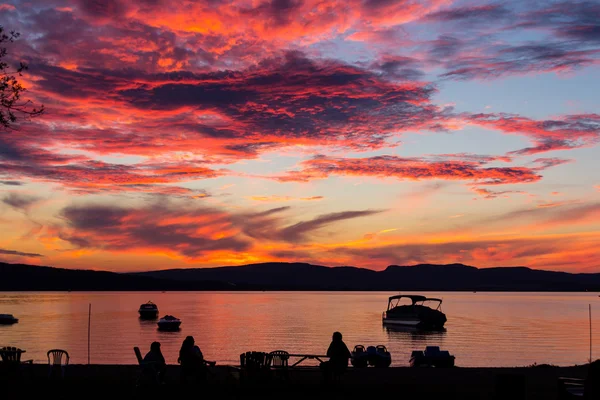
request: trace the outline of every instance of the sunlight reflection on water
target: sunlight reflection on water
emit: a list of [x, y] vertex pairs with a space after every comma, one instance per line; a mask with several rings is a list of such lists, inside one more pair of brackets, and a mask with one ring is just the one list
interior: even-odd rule
[[[560, 365], [583, 364], [589, 357], [588, 303], [595, 309], [593, 326], [597, 331], [600, 299], [593, 293], [422, 293], [431, 296], [445, 299], [442, 307], [448, 318], [445, 332], [426, 333], [382, 327], [381, 316], [387, 304], [387, 297], [396, 293], [370, 292], [160, 292], [143, 293], [108, 292], [102, 293], [72, 292], [68, 293], [0, 293], [0, 313], [12, 313], [21, 321], [13, 326], [0, 326], [0, 346], [16, 346], [27, 350], [26, 358], [46, 363], [46, 351], [51, 348], [62, 348], [69, 351], [72, 363], [87, 363], [87, 333], [88, 303], [92, 303], [91, 363], [112, 364], [134, 364], [135, 358], [132, 347], [139, 346], [144, 354], [152, 341], [159, 340], [168, 363], [176, 363], [178, 349], [186, 335], [193, 335], [207, 358], [221, 363], [237, 364], [240, 353], [250, 350], [268, 351], [281, 349], [296, 353], [324, 353], [334, 330], [341, 331], [348, 346], [384, 344], [391, 353], [394, 366], [407, 365], [411, 350], [435, 344], [455, 354], [458, 366], [514, 366], [545, 363]], [[140, 321], [136, 315], [139, 305], [149, 300], [156, 302], [162, 315], [171, 314], [183, 320], [180, 332], [161, 332], [156, 329], [156, 321]]]

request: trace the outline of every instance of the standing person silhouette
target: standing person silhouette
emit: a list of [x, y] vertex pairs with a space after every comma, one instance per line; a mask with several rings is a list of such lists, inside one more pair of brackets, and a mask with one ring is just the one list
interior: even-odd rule
[[342, 333], [335, 331], [332, 336], [332, 341], [327, 351], [328, 360], [320, 364], [320, 366], [323, 371], [325, 381], [329, 382], [334, 374], [339, 374], [345, 371], [348, 365], [348, 361], [351, 357], [351, 354], [348, 348], [342, 339]]

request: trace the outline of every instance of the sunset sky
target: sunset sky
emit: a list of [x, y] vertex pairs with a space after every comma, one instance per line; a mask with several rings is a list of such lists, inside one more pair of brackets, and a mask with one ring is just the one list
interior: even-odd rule
[[7, 48], [11, 62], [26, 60], [30, 70], [20, 79], [27, 88], [27, 97], [47, 108], [43, 117], [21, 121], [16, 130], [0, 132], [0, 261], [121, 271], [232, 265], [268, 261], [299, 261], [330, 265], [352, 265], [380, 270], [391, 264], [460, 262], [480, 267], [523, 265], [531, 268], [600, 273], [600, 6], [598, 2], [507, 1], [489, 2], [438, 0], [245, 0], [241, 1], [91, 0], [31, 0], [0, 3], [0, 24], [22, 36]]

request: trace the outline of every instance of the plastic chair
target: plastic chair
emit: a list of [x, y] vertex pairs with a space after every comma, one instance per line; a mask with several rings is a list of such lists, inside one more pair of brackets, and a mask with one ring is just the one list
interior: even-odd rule
[[[64, 378], [65, 370], [68, 365], [70, 357], [67, 351], [59, 349], [52, 349], [47, 352], [48, 362], [49, 368], [48, 377], [52, 376], [54, 371], [60, 369], [61, 374], [61, 378], [65, 379]], [[63, 365], [63, 356], [65, 356], [65, 361]]]
[[289, 358], [289, 354], [287, 351], [279, 350], [274, 351], [270, 352], [271, 360], [271, 368], [275, 369], [277, 375], [285, 379], [289, 379], [288, 362]]

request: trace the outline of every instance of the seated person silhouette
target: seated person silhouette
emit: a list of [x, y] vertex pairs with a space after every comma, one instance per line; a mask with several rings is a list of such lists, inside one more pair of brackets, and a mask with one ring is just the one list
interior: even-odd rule
[[204, 381], [206, 379], [207, 369], [207, 365], [214, 365], [214, 362], [210, 362], [205, 360], [199, 347], [195, 345], [195, 341], [193, 336], [187, 336], [183, 342], [179, 354], [178, 362], [181, 364], [181, 377], [183, 382], [186, 383], [189, 378], [200, 381]]
[[164, 382], [164, 379], [166, 371], [166, 363], [161, 351], [161, 346], [160, 342], [155, 341], [150, 345], [150, 350], [143, 359], [143, 363], [151, 363], [152, 367], [157, 373], [157, 377], [160, 382]]
[[320, 364], [321, 369], [323, 370], [325, 381], [328, 382], [334, 374], [339, 374], [345, 371], [348, 365], [348, 361], [351, 357], [351, 354], [348, 348], [342, 339], [342, 334], [339, 332], [333, 332], [332, 341], [327, 351], [328, 360]]

